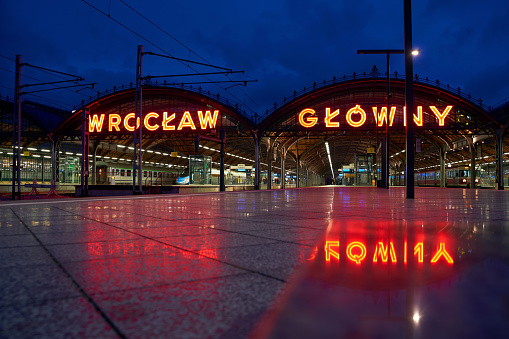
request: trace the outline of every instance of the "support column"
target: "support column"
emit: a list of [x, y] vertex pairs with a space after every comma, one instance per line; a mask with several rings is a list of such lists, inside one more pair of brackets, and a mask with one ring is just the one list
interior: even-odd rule
[[60, 181], [60, 173], [59, 169], [60, 161], [60, 141], [56, 140], [52, 140], [52, 167], [51, 165], [52, 171], [52, 179], [55, 184]]
[[88, 196], [89, 172], [89, 138], [88, 121], [90, 113], [90, 109], [82, 105], [82, 149], [81, 164], [80, 196], [84, 197]]
[[406, 189], [406, 199], [414, 199], [414, 121], [413, 117], [414, 113], [413, 77], [413, 57], [412, 52], [413, 48], [412, 43], [412, 25], [411, 0], [404, 0], [404, 23], [405, 67], [405, 86], [406, 126], [406, 171], [405, 175]]
[[267, 152], [267, 189], [271, 189], [272, 187], [272, 158], [273, 148], [271, 144], [269, 139], [269, 144]]
[[281, 154], [281, 169], [280, 174], [281, 172], [280, 178], [281, 176], [281, 181], [280, 188], [284, 189], [285, 187], [286, 189], [285, 176], [285, 163], [286, 153], [283, 148]]
[[297, 157], [296, 164], [296, 188], [300, 188], [300, 161], [299, 157]]
[[500, 128], [495, 130], [496, 140], [496, 167], [497, 165], [496, 174], [496, 183], [498, 183], [498, 190], [504, 190], [503, 173], [503, 138], [505, 130], [506, 129]]
[[475, 189], [476, 185], [475, 181], [476, 179], [476, 172], [475, 168], [476, 164], [476, 158], [475, 160], [476, 154], [476, 146], [471, 138], [469, 138], [468, 143], [469, 141], [470, 159], [470, 187], [471, 189]]
[[440, 164], [440, 187], [445, 187], [446, 185], [446, 179], [445, 164], [446, 152], [444, 148], [442, 147], [441, 146], [439, 150]]
[[[143, 80], [142, 75], [143, 53], [143, 46], [138, 44], [137, 55], [136, 78], [135, 112], [135, 120], [133, 160], [133, 194], [143, 194], [142, 187], [142, 160], [143, 152], [142, 148], [143, 138], [143, 114], [142, 110], [143, 106], [142, 92]], [[136, 185], [136, 179], [138, 179], [138, 183]]]
[[97, 184], [97, 169], [96, 167], [97, 157], [96, 155], [99, 143], [97, 140], [96, 142], [94, 142], [92, 153], [93, 158], [92, 165], [92, 184], [95, 185]]
[[221, 139], [220, 156], [220, 191], [223, 192], [225, 191], [224, 169], [224, 165], [225, 145], [225, 130], [222, 128], [219, 133], [220, 139]]
[[253, 132], [255, 144], [255, 176], [254, 189], [259, 191], [260, 187], [260, 173], [261, 173], [259, 157], [260, 140], [259, 136], [257, 132]]
[[[12, 150], [13, 158], [12, 189], [12, 200], [21, 199], [21, 184], [20, 180], [21, 168], [21, 123], [22, 125], [21, 115], [21, 55], [16, 55], [15, 82], [15, 91], [13, 117], [13, 146]], [[17, 185], [17, 191], [15, 190]]]

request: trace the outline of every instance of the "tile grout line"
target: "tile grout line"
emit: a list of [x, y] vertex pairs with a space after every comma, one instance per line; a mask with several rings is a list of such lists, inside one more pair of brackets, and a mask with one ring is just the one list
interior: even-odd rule
[[[83, 217], [87, 219], [95, 221], [114, 228], [130, 233], [149, 240], [154, 241], [163, 245], [175, 248], [179, 250], [203, 257], [220, 263], [252, 273], [256, 274], [272, 279], [285, 283], [287, 283], [287, 281], [264, 273], [252, 270], [248, 268], [243, 267], [224, 261], [190, 250], [177, 246], [165, 243], [161, 241], [156, 238], [152, 238], [120, 227], [109, 224], [108, 223], [80, 215], [76, 213], [74, 214]], [[59, 207], [53, 206], [53, 208], [60, 209]]]
[[20, 221], [23, 225], [31, 234], [49, 256], [57, 265], [62, 271], [72, 282], [84, 297], [85, 297], [101, 316], [111, 327], [117, 335], [121, 338], [127, 338], [120, 330], [104, 312], [95, 302], [90, 295], [89, 296], [81, 286], [63, 266], [52, 254], [36, 235], [23, 221], [15, 211], [10, 208], [14, 214]]

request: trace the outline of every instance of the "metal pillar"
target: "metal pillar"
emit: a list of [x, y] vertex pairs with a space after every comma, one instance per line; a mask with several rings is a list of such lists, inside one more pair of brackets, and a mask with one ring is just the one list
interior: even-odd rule
[[60, 148], [61, 144], [60, 141], [56, 140], [52, 140], [52, 179], [55, 184], [60, 181], [60, 172], [59, 168], [60, 162]]
[[280, 188], [284, 189], [285, 187], [286, 189], [285, 180], [285, 164], [286, 152], [282, 151], [281, 154], [281, 176], [281, 181]]
[[388, 175], [388, 164], [387, 149], [388, 151], [387, 142], [387, 136], [383, 136], [385, 137], [382, 137], [382, 166], [381, 188], [389, 188]]
[[412, 30], [411, 5], [411, 0], [404, 0], [404, 18], [405, 70], [405, 96], [406, 118], [407, 123], [406, 126], [406, 173], [405, 177], [406, 181], [406, 199], [414, 199], [414, 122], [413, 118], [414, 110], [413, 79]]
[[446, 186], [446, 182], [445, 161], [446, 153], [443, 147], [440, 147], [439, 151], [440, 163], [440, 187], [444, 187]]
[[[21, 84], [21, 55], [16, 55], [15, 82], [14, 108], [13, 115], [13, 154], [12, 194], [12, 200], [21, 199], [21, 187], [20, 180], [21, 158]], [[16, 185], [17, 187], [17, 193], [16, 190]]]
[[88, 121], [90, 114], [90, 109], [82, 104], [82, 145], [81, 168], [80, 193], [80, 196], [84, 197], [88, 196], [89, 172], [89, 136]]
[[224, 170], [224, 165], [225, 145], [225, 130], [221, 129], [219, 133], [220, 139], [221, 139], [220, 156], [220, 190], [221, 192], [225, 191]]
[[475, 189], [476, 183], [475, 184], [476, 176], [476, 172], [475, 168], [476, 164], [476, 158], [475, 160], [476, 154], [476, 147], [474, 143], [469, 140], [470, 146], [469, 145], [470, 153], [470, 187], [471, 189]]
[[260, 187], [260, 171], [261, 173], [259, 157], [260, 140], [259, 136], [257, 132], [254, 132], [255, 150], [255, 176], [254, 189], [259, 191]]
[[93, 146], [93, 150], [92, 157], [93, 155], [92, 164], [92, 184], [95, 185], [97, 184], [97, 177], [96, 172], [97, 170], [96, 165], [97, 159], [97, 155], [96, 155], [99, 144], [100, 143], [96, 141]]
[[[136, 82], [135, 111], [134, 147], [133, 156], [133, 194], [143, 194], [142, 187], [142, 140], [143, 142], [142, 133], [143, 126], [142, 97], [142, 89], [143, 81], [142, 77], [143, 51], [143, 46], [138, 44], [137, 51]], [[136, 185], [136, 178], [138, 178], [138, 185]]]
[[391, 52], [387, 51], [387, 86], [386, 84], [387, 92], [386, 102], [387, 108], [386, 133], [385, 144], [384, 163], [384, 167], [383, 171], [385, 187], [383, 188], [389, 189], [389, 166], [390, 152], [389, 139], [390, 141], [389, 135], [390, 113], [391, 109], [390, 104], [390, 53]]
[[504, 190], [503, 171], [503, 140], [504, 130], [502, 129], [497, 129], [496, 131], [495, 129], [496, 139], [496, 167], [497, 165], [496, 174], [496, 181], [498, 184], [498, 190]]
[[270, 144], [270, 140], [269, 139], [269, 143], [267, 155], [267, 189], [272, 189], [272, 158], [273, 148]]
[[296, 188], [300, 188], [300, 161], [299, 157], [297, 157], [296, 162]]
[[44, 183], [45, 178], [44, 177], [44, 159], [45, 158], [41, 157], [41, 183]]

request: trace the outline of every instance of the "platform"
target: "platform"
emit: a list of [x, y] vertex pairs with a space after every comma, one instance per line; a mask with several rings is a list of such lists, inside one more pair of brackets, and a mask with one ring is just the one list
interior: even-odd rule
[[405, 188], [318, 187], [314, 188], [235, 192], [0, 202], [0, 284], [2, 293], [0, 308], [0, 337], [83, 337], [254, 338], [407, 337], [425, 338], [436, 337], [505, 337], [509, 330], [509, 192], [492, 190], [415, 188], [415, 200], [405, 200]]

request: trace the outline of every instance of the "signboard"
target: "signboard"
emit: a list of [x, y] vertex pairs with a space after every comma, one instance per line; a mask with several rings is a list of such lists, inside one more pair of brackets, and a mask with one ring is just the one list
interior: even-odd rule
[[[189, 111], [181, 112], [177, 118], [177, 113], [161, 112], [150, 112], [144, 115], [143, 120], [143, 129], [146, 131], [158, 132], [171, 131], [185, 131], [215, 129], [219, 114], [219, 110], [212, 111], [197, 111], [194, 115]], [[107, 133], [124, 132], [132, 132], [140, 126], [140, 119], [135, 119], [135, 113], [131, 113], [124, 115], [113, 113], [107, 114], [91, 114], [89, 117], [89, 132], [94, 133], [109, 132]]]
[[28, 151], [23, 151], [23, 156], [30, 156], [30, 152]]
[[171, 157], [178, 157], [178, 152], [171, 152]]
[[245, 164], [238, 164], [237, 167], [237, 169], [246, 169], [246, 168]]
[[[324, 122], [326, 128], [340, 128], [343, 123], [355, 128], [362, 127], [367, 121], [369, 117], [379, 128], [388, 122], [389, 126], [393, 126], [396, 113], [396, 107], [391, 106], [389, 114], [386, 106], [379, 109], [376, 105], [371, 107], [372, 115], [368, 114], [359, 104], [354, 107], [349, 109], [345, 114], [341, 115], [340, 109], [333, 110], [329, 107], [325, 108], [325, 112], [320, 115], [313, 109], [307, 108], [299, 112], [298, 117], [299, 124], [303, 127], [307, 128], [311, 128], [318, 124], [319, 120]], [[428, 106], [438, 121], [438, 126], [444, 126], [446, 118], [453, 108], [453, 106], [446, 106], [443, 110], [439, 109], [435, 106]], [[423, 106], [417, 106], [417, 114], [413, 114], [415, 126], [423, 126]], [[403, 126], [406, 126], [406, 109], [404, 106], [401, 113], [403, 118]]]
[[373, 147], [368, 147], [367, 149], [367, 153], [370, 154], [374, 154], [375, 152], [375, 148]]

